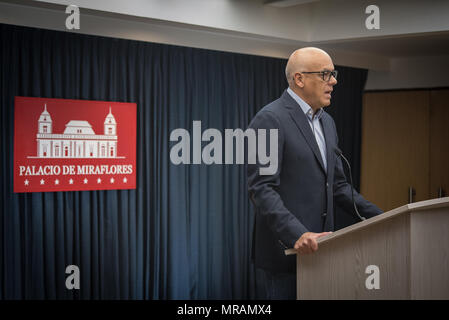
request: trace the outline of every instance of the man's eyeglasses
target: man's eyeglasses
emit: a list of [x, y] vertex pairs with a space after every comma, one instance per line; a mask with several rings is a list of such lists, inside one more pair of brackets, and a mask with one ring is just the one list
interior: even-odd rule
[[303, 72], [301, 73], [308, 74], [321, 74], [323, 81], [330, 81], [332, 75], [335, 79], [337, 79], [338, 71], [336, 70], [331, 71], [327, 70], [323, 71], [307, 72]]

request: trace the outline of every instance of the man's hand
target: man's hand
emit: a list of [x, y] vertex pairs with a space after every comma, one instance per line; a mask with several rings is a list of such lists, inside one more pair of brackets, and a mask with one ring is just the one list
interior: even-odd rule
[[294, 246], [294, 250], [295, 249], [301, 254], [307, 254], [312, 253], [318, 250], [318, 248], [317, 239], [320, 237], [325, 236], [332, 233], [333, 232], [324, 232], [320, 233], [306, 232], [297, 240]]

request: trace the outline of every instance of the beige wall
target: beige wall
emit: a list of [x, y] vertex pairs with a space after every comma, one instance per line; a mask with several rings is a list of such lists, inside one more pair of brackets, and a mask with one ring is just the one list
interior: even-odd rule
[[369, 71], [365, 90], [377, 90], [400, 89], [423, 88], [428, 88], [449, 87], [449, 56], [433, 56], [429, 57], [397, 58], [390, 59], [390, 70], [386, 71], [381, 71], [371, 70]]

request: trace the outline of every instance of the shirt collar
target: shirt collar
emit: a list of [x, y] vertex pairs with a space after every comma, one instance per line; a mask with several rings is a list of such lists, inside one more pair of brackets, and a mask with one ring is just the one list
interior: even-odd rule
[[[313, 120], [313, 109], [302, 99], [292, 90], [289, 88], [287, 88], [287, 91], [290, 95], [298, 104], [301, 108], [305, 115], [311, 120]], [[321, 108], [315, 113], [315, 118], [319, 120], [321, 117], [323, 113], [323, 108]]]

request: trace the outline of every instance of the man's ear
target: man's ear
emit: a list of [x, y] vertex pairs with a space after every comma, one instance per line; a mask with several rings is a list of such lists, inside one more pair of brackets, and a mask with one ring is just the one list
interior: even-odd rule
[[302, 88], [304, 87], [304, 83], [303, 79], [304, 81], [303, 75], [299, 73], [295, 73], [294, 77], [295, 83], [298, 87]]

